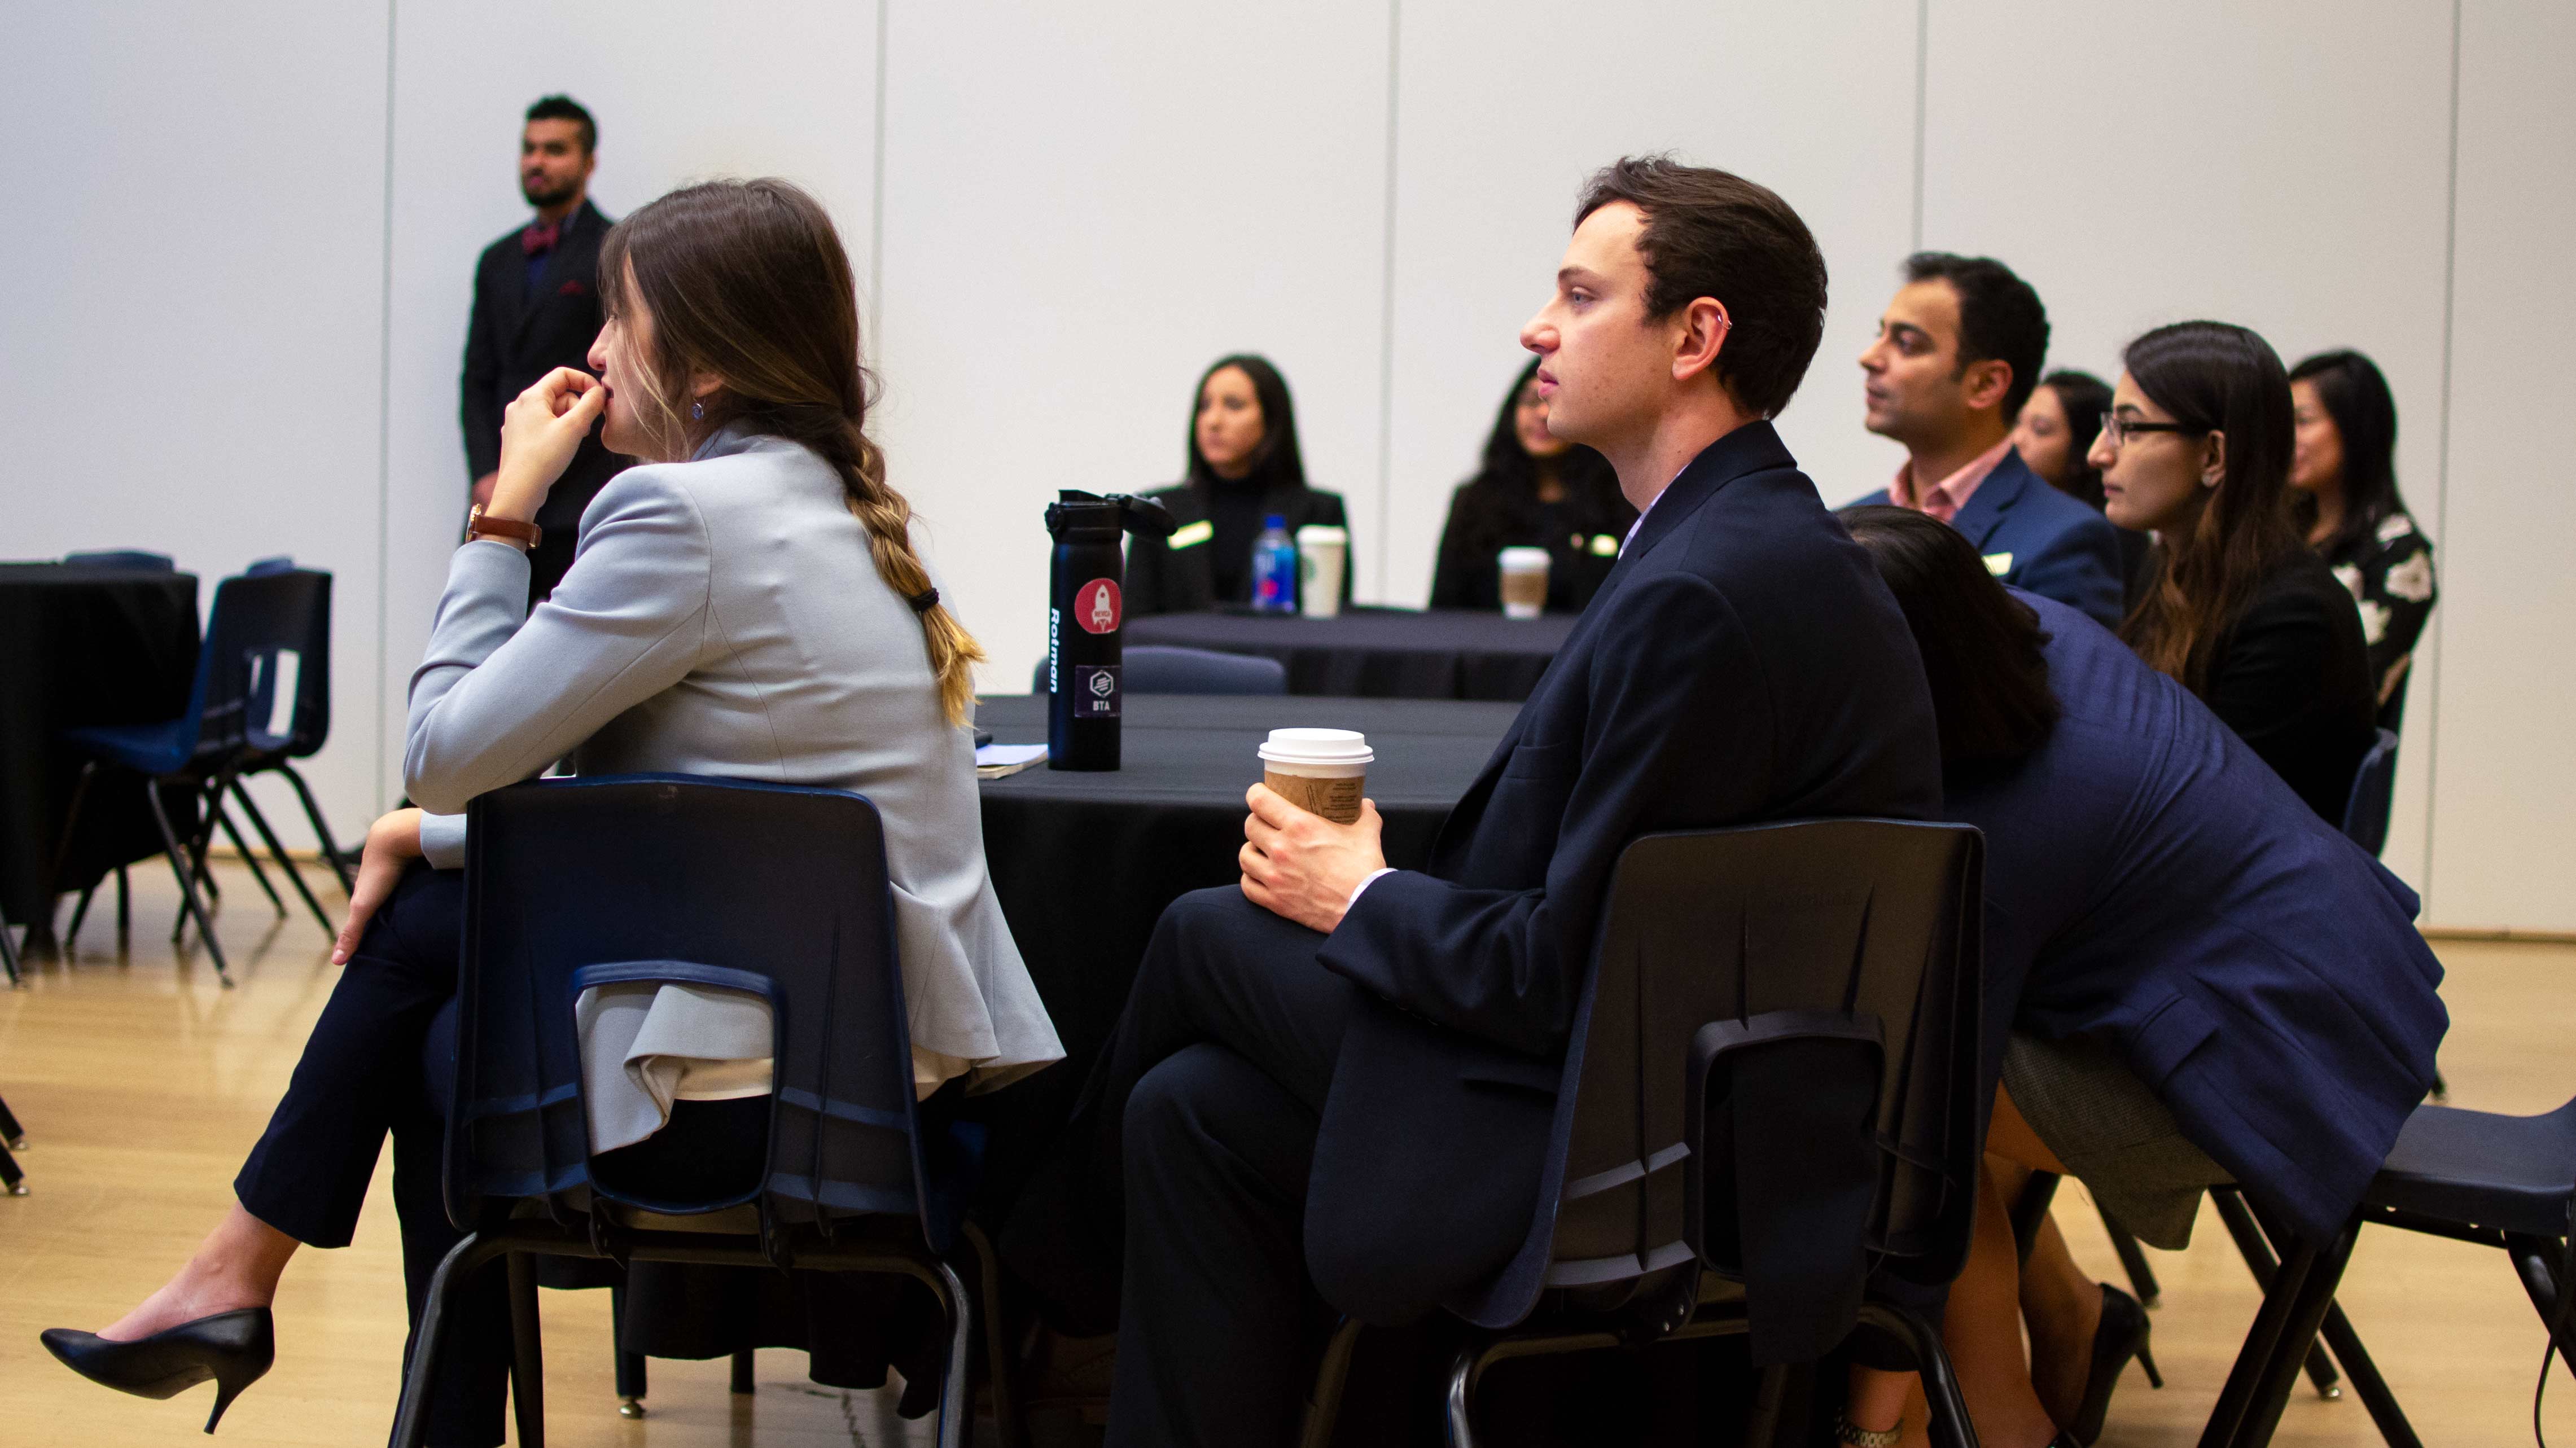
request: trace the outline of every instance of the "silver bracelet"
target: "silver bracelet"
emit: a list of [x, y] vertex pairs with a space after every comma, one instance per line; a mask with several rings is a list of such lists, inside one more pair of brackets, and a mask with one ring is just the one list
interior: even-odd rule
[[1852, 1424], [1846, 1416], [1837, 1420], [1836, 1437], [1838, 1442], [1858, 1448], [1896, 1448], [1901, 1436], [1901, 1430], [1895, 1428], [1879, 1430], [1862, 1429]]

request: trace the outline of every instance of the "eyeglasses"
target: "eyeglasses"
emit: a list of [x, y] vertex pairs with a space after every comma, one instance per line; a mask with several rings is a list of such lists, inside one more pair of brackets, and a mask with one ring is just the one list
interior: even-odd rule
[[2165, 433], [2184, 435], [2197, 435], [2209, 431], [2176, 423], [2126, 420], [2111, 412], [2101, 413], [2101, 434], [2115, 450], [2121, 447], [2129, 436], [2138, 434]]

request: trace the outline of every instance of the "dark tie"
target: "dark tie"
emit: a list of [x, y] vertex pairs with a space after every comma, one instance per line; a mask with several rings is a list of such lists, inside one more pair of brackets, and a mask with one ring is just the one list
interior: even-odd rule
[[557, 245], [560, 234], [560, 223], [542, 225], [532, 222], [523, 231], [520, 239], [526, 256], [533, 258], [549, 253]]

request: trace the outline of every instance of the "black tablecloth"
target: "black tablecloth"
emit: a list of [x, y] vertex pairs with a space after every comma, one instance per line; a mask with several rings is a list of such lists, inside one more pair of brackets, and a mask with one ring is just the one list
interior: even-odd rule
[[[186, 708], [198, 647], [197, 578], [192, 574], [38, 564], [0, 564], [0, 910], [11, 923], [47, 922], [54, 889], [81, 889], [115, 864], [147, 857], [163, 847], [138, 786], [93, 788], [83, 807], [82, 826], [59, 882], [50, 879], [53, 856], [80, 768], [80, 757], [61, 744], [60, 731], [78, 725], [144, 723], [175, 717]], [[193, 807], [174, 794], [170, 801], [193, 819]]]
[[[1167, 904], [1188, 890], [1236, 884], [1247, 788], [1261, 777], [1256, 748], [1271, 727], [1348, 727], [1366, 732], [1375, 753], [1367, 788], [1385, 820], [1384, 847], [1390, 865], [1424, 864], [1441, 820], [1470, 785], [1517, 712], [1515, 705], [1441, 700], [1130, 695], [1125, 703], [1121, 771], [1090, 773], [1033, 768], [980, 786], [987, 862], [1004, 914], [1068, 1053], [1065, 1061], [965, 1108], [993, 1129], [985, 1199], [1011, 1196], [1031, 1153], [1063, 1118], [1121, 1010], [1156, 922]], [[977, 722], [1003, 744], [1045, 742], [1045, 696], [996, 696], [980, 701]]]
[[1422, 611], [1362, 608], [1329, 619], [1231, 612], [1155, 615], [1130, 619], [1124, 632], [1127, 644], [1181, 646], [1275, 658], [1287, 666], [1291, 694], [1377, 698], [1524, 701], [1580, 615], [1551, 613], [1535, 620], [1513, 621], [1493, 612], [1448, 610]]

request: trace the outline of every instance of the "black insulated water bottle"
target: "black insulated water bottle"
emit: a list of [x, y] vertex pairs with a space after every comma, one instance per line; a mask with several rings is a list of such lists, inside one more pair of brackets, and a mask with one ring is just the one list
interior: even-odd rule
[[1053, 546], [1048, 627], [1049, 768], [1063, 770], [1114, 771], [1120, 767], [1122, 641], [1124, 619], [1122, 532], [1149, 532], [1168, 537], [1177, 525], [1160, 503], [1126, 495], [1100, 495], [1065, 489], [1044, 514]]

